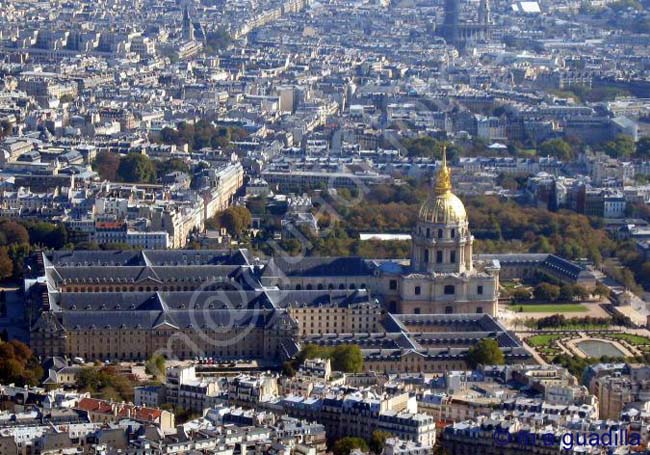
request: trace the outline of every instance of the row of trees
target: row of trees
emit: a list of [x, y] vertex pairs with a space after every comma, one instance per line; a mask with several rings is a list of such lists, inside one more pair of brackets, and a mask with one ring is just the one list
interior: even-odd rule
[[239, 141], [245, 139], [249, 134], [241, 128], [236, 127], [216, 126], [205, 120], [201, 120], [196, 123], [180, 122], [176, 128], [172, 128], [166, 127], [161, 130], [159, 141], [165, 144], [173, 144], [180, 146], [188, 145], [191, 151], [197, 151], [207, 147], [212, 148], [224, 148], [229, 145], [231, 141]]
[[343, 344], [333, 347], [314, 345], [316, 344], [306, 344], [294, 359], [285, 363], [283, 370], [288, 376], [293, 376], [299, 366], [303, 364], [305, 360], [317, 358], [326, 359], [330, 359], [332, 370], [349, 373], [358, 373], [363, 371], [363, 356], [360, 347], [354, 344]]
[[134, 388], [133, 381], [127, 377], [119, 373], [115, 366], [110, 366], [99, 367], [95, 366], [83, 368], [77, 377], [76, 385], [77, 389], [83, 392], [89, 392], [93, 396], [108, 400], [133, 402]]
[[102, 179], [115, 182], [142, 183], [156, 183], [160, 177], [174, 171], [180, 171], [190, 174], [190, 167], [183, 160], [174, 158], [162, 161], [153, 160], [144, 154], [136, 152], [131, 152], [124, 156], [114, 153], [106, 151], [99, 152], [93, 164], [93, 169], [99, 174]]
[[353, 450], [358, 449], [364, 452], [368, 452], [369, 451], [375, 454], [381, 454], [383, 450], [385, 442], [391, 435], [390, 433], [380, 430], [374, 430], [369, 440], [357, 437], [345, 437], [340, 439], [335, 442], [332, 448], [333, 455], [349, 455]]
[[627, 316], [615, 315], [610, 318], [602, 318], [589, 316], [568, 318], [560, 314], [556, 314], [545, 317], [533, 321], [534, 327], [540, 330], [545, 329], [560, 329], [569, 326], [600, 326], [607, 327], [611, 325], [617, 325], [629, 327], [633, 326], [632, 322]]
[[32, 220], [22, 220], [0, 219], [0, 280], [11, 278], [20, 278], [23, 272], [25, 259], [30, 253], [33, 246], [57, 249], [64, 247], [68, 241], [68, 234], [64, 225]]

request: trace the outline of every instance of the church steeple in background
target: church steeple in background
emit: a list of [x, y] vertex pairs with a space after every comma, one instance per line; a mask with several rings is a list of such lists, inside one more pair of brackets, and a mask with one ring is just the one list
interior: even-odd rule
[[187, 4], [185, 4], [183, 12], [183, 18], [182, 27], [183, 39], [186, 41], [194, 41], [194, 27], [190, 16], [189, 9]]

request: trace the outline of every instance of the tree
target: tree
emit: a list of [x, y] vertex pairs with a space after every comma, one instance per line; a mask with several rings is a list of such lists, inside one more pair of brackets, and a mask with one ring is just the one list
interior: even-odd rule
[[332, 361], [332, 369], [338, 371], [350, 373], [358, 373], [363, 371], [363, 355], [359, 346], [351, 344], [343, 344], [335, 347], [331, 355]]
[[368, 451], [369, 449], [368, 445], [364, 439], [356, 437], [344, 437], [335, 442], [333, 447], [333, 451], [334, 455], [349, 455], [351, 451], [355, 449], [359, 449], [363, 451]]
[[252, 219], [250, 211], [246, 207], [238, 206], [232, 206], [225, 210], [219, 217], [221, 225], [226, 228], [229, 233], [230, 234], [236, 237], [241, 237], [244, 230], [252, 224]]
[[650, 136], [645, 136], [640, 138], [636, 145], [636, 156], [637, 158], [646, 160], [650, 159]]
[[164, 356], [159, 354], [151, 357], [147, 362], [145, 366], [145, 372], [150, 375], [159, 380], [164, 379], [166, 373], [165, 360]]
[[29, 234], [29, 239], [32, 244], [43, 245], [52, 249], [61, 249], [67, 242], [68, 233], [64, 225], [59, 223], [59, 224], [50, 223], [42, 221], [36, 222], [28, 222], [25, 225]]
[[607, 154], [614, 158], [629, 158], [633, 155], [636, 150], [636, 146], [634, 141], [630, 136], [620, 134], [612, 141], [610, 141], [604, 144], [603, 149]]
[[80, 390], [86, 391], [106, 399], [116, 399], [126, 401], [132, 401], [133, 397], [133, 385], [127, 377], [120, 375], [116, 369], [112, 366], [102, 367], [103, 368], [91, 367], [83, 368], [77, 376], [76, 387]]
[[530, 291], [528, 288], [522, 287], [521, 287], [514, 289], [512, 297], [515, 302], [526, 302], [530, 300]]
[[14, 268], [12, 259], [10, 258], [6, 248], [0, 248], [0, 279], [3, 280], [13, 277]]
[[471, 368], [475, 368], [479, 365], [502, 365], [505, 361], [503, 353], [499, 347], [498, 342], [493, 339], [485, 338], [482, 339], [468, 350], [467, 355], [467, 362]]
[[221, 27], [216, 30], [207, 33], [206, 38], [206, 53], [209, 55], [213, 55], [217, 53], [221, 50], [225, 49], [229, 46], [232, 41], [232, 39], [230, 35], [225, 28]]
[[534, 297], [539, 300], [542, 300], [551, 302], [557, 300], [560, 295], [560, 287], [549, 283], [544, 282], [537, 285], [534, 289]]
[[190, 174], [190, 168], [186, 162], [178, 158], [173, 158], [163, 161], [156, 161], [155, 163], [156, 171], [158, 176], [162, 176], [176, 171], [182, 172], [186, 174]]
[[0, 229], [2, 244], [6, 245], [19, 244], [27, 244], [31, 241], [27, 230], [24, 226], [17, 222], [12, 220], [3, 220], [0, 224]]
[[575, 294], [573, 286], [569, 284], [563, 284], [560, 288], [558, 298], [561, 301], [569, 302], [574, 300]]
[[541, 144], [539, 148], [539, 154], [546, 156], [546, 155], [554, 157], [564, 161], [570, 160], [574, 158], [574, 153], [572, 148], [567, 142], [562, 139], [549, 139]]
[[103, 180], [116, 181], [120, 164], [120, 158], [119, 154], [106, 151], [100, 151], [97, 155], [92, 164], [93, 169], [96, 171]]
[[597, 283], [594, 289], [594, 294], [605, 298], [609, 298], [611, 292], [610, 288], [601, 282], [597, 282]]
[[131, 152], [125, 157], [121, 159], [117, 172], [120, 179], [126, 182], [135, 183], [154, 183], [156, 180], [156, 169], [153, 163], [146, 155], [135, 152]]
[[10, 342], [0, 342], [0, 382], [5, 384], [10, 383], [14, 383], [18, 385], [36, 385], [43, 376], [43, 370], [34, 357], [31, 349], [21, 342], [17, 340], [11, 340]]
[[381, 454], [383, 450], [386, 440], [392, 435], [385, 431], [379, 430], [375, 430], [372, 434], [371, 438], [369, 442], [369, 446], [370, 450], [376, 454]]

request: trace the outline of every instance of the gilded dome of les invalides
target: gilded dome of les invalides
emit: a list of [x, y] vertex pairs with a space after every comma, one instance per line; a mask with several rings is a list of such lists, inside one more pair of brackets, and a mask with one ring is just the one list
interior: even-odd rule
[[460, 199], [451, 192], [452, 187], [451, 180], [451, 173], [446, 161], [446, 150], [443, 150], [442, 164], [440, 169], [437, 174], [436, 181], [433, 194], [429, 196], [420, 208], [419, 215], [419, 220], [425, 222], [437, 224], [453, 224], [464, 223], [468, 220], [464, 205]]

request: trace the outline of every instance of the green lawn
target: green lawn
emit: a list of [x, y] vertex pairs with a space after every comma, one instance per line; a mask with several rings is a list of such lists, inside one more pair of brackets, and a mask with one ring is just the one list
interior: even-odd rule
[[612, 338], [623, 340], [627, 342], [631, 345], [637, 346], [644, 345], [650, 345], [650, 338], [638, 335], [625, 333], [618, 333], [616, 334], [607, 335]]
[[534, 347], [551, 346], [552, 342], [563, 337], [563, 335], [555, 334], [549, 334], [547, 335], [535, 335], [527, 339], [526, 342], [529, 346]]
[[512, 305], [509, 305], [508, 309], [515, 312], [532, 313], [556, 313], [579, 312], [588, 312], [587, 308], [580, 304], [516, 304]]

